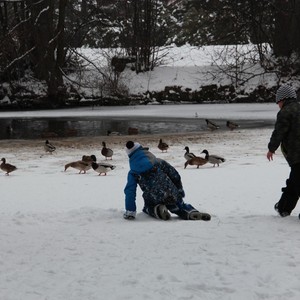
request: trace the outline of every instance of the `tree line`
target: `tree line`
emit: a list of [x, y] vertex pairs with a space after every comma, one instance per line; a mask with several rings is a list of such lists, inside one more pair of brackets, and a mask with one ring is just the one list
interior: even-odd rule
[[[72, 55], [76, 49], [85, 46], [99, 48], [114, 48], [119, 47], [125, 49], [127, 58], [134, 62], [134, 71], [139, 72], [151, 70], [157, 65], [157, 48], [172, 44], [181, 45], [187, 43], [197, 46], [210, 45], [235, 45], [251, 43], [255, 44], [261, 65], [268, 71], [275, 68], [280, 76], [289, 74], [294, 75], [299, 73], [300, 36], [297, 31], [300, 26], [300, 0], [273, 0], [269, 1], [253, 0], [209, 0], [205, 1], [191, 0], [68, 0], [0, 0], [0, 82], [18, 80], [30, 74], [39, 80], [46, 82], [48, 99], [52, 102], [63, 103], [66, 92], [63, 79], [74, 62]], [[267, 56], [263, 50], [266, 43], [272, 49], [272, 57]]]

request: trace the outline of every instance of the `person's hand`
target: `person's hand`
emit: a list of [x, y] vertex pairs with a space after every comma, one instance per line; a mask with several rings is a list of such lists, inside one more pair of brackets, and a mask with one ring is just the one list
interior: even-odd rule
[[269, 161], [273, 160], [273, 155], [274, 153], [270, 151], [268, 151], [267, 154], [267, 158]]
[[131, 220], [135, 219], [136, 215], [136, 212], [134, 211], [125, 211], [123, 215], [123, 218], [127, 220]]

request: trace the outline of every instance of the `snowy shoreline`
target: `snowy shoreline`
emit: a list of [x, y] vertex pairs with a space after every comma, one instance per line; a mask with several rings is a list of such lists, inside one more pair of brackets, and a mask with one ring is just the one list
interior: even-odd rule
[[0, 118], [39, 118], [46, 117], [50, 118], [67, 117], [89, 117], [93, 116], [112, 117], [156, 117], [179, 118], [195, 118], [196, 116], [199, 118], [211, 118], [216, 119], [221, 118], [225, 119], [226, 118], [238, 120], [239, 119], [258, 119], [274, 119], [278, 110], [277, 106], [272, 103], [231, 104], [198, 104], [166, 105], [151, 105], [129, 106], [114, 106], [92, 107], [86, 107], [66, 109], [50, 110], [18, 111], [0, 111]]
[[[43, 141], [2, 140], [0, 146], [1, 156], [19, 168], [9, 176], [0, 173], [1, 192], [0, 211], [0, 298], [7, 300], [71, 300], [127, 299], [134, 300], [147, 299], [160, 300], [171, 298], [175, 300], [192, 299], [232, 300], [249, 299], [298, 299], [300, 293], [298, 268], [300, 261], [300, 239], [297, 234], [299, 227], [299, 205], [288, 218], [279, 218], [273, 208], [280, 195], [280, 190], [290, 170], [281, 153], [277, 150], [273, 163], [266, 160], [267, 145], [272, 129], [265, 128], [257, 130], [209, 131], [202, 133], [178, 134], [161, 136], [171, 146], [166, 154], [157, 149], [159, 135], [147, 136], [106, 136], [107, 146], [114, 150], [112, 163], [118, 167], [105, 176], [99, 176], [92, 169], [84, 175], [73, 169], [64, 170], [64, 164], [80, 159], [82, 155], [95, 154], [99, 161], [105, 161], [101, 154], [101, 142], [104, 137], [55, 139], [56, 152], [52, 155], [45, 155], [43, 151]], [[181, 176], [186, 194], [185, 200], [201, 211], [211, 213], [213, 219], [209, 222], [179, 220], [174, 214], [169, 222], [154, 220], [141, 212], [143, 205], [140, 189], [137, 194], [137, 219], [133, 222], [122, 219], [124, 207], [124, 189], [128, 170], [128, 159], [124, 150], [124, 143], [128, 138], [136, 140], [149, 147], [154, 154], [166, 160], [176, 167]], [[225, 156], [226, 162], [217, 167], [207, 164], [198, 169], [190, 166], [184, 169], [184, 149], [187, 145], [197, 156], [205, 148], [212, 154]], [[254, 107], [251, 115], [269, 115], [275, 118], [275, 105], [263, 112], [255, 112]], [[225, 115], [225, 111], [215, 111], [215, 115]], [[191, 112], [177, 111], [183, 115]]]

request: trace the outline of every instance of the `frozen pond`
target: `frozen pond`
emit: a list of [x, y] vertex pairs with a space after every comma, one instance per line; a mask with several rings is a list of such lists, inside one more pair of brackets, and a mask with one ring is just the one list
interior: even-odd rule
[[242, 104], [238, 105], [234, 104], [222, 105], [213, 104], [209, 105], [173, 105], [122, 107], [112, 107], [69, 109], [63, 110], [8, 112], [0, 112], [0, 139], [35, 139], [48, 137], [93, 136], [101, 136], [106, 135], [108, 131], [114, 131], [126, 136], [129, 127], [138, 128], [140, 134], [163, 134], [181, 132], [194, 132], [208, 130], [206, 125], [205, 118], [209, 119], [213, 121], [220, 127], [219, 130], [229, 130], [226, 126], [226, 121], [230, 120], [238, 123], [241, 129], [248, 129], [270, 127], [274, 125], [277, 109], [275, 105], [271, 104]]

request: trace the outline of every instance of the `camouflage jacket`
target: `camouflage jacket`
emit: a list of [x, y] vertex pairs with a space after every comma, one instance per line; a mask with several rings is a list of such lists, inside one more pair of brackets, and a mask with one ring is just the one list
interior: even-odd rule
[[280, 145], [283, 153], [289, 165], [300, 163], [300, 103], [299, 103], [293, 99], [288, 99], [284, 101], [283, 108], [278, 112], [274, 130], [271, 136], [268, 146], [269, 151], [274, 153]]

